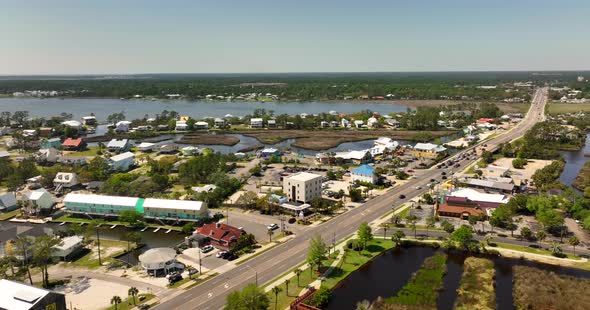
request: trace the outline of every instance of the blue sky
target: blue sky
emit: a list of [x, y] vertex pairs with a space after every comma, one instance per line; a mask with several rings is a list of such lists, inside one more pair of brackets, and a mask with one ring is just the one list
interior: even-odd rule
[[425, 71], [503, 70], [590, 70], [590, 1], [554, 1], [536, 0], [486, 1], [373, 0], [357, 1], [309, 0], [187, 1], [115, 0], [85, 1], [46, 0], [12, 1], [0, 0], [0, 74], [169, 73], [286, 72]]

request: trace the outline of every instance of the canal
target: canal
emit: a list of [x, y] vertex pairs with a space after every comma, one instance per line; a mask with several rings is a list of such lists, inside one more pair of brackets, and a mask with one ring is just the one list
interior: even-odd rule
[[[333, 291], [328, 310], [355, 310], [357, 303], [363, 300], [373, 301], [380, 297], [387, 298], [395, 295], [411, 278], [414, 273], [419, 269], [426, 258], [432, 256], [438, 250], [427, 246], [413, 246], [406, 248], [397, 248], [385, 252], [352, 274], [336, 287]], [[590, 278], [590, 271], [557, 266], [522, 260], [491, 256], [490, 259], [495, 263], [496, 279], [496, 293], [497, 309], [514, 309], [513, 300], [513, 279], [512, 268], [517, 265], [525, 265], [562, 274], [585, 278]], [[461, 252], [450, 252], [447, 262], [447, 272], [443, 279], [444, 289], [440, 292], [437, 302], [437, 309], [453, 309], [461, 279], [463, 271], [463, 262], [469, 256]]]
[[[563, 183], [570, 187], [581, 169], [589, 158], [584, 155], [586, 154], [590, 154], [590, 132], [586, 136], [586, 142], [584, 146], [581, 150], [575, 151], [560, 151], [563, 157], [566, 162], [566, 164], [562, 173], [559, 180]], [[580, 191], [577, 192], [580, 193]]]

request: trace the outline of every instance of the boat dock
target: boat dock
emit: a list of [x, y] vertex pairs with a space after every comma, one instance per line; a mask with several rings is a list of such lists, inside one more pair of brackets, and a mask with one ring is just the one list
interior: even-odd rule
[[159, 231], [161, 228], [159, 227], [155, 229], [154, 232], [154, 233]]

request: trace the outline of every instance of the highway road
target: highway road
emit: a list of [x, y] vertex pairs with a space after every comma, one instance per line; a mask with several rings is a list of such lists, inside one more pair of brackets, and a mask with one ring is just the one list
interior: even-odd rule
[[[480, 159], [476, 157], [469, 160], [459, 160], [459, 167], [437, 169], [437, 168], [421, 171], [418, 177], [410, 179], [407, 183], [393, 189], [383, 195], [374, 198], [362, 205], [315, 227], [309, 229], [299, 234], [293, 239], [261, 254], [236, 267], [178, 295], [163, 299], [156, 309], [200, 309], [217, 310], [224, 306], [227, 295], [231, 292], [242, 288], [257, 279], [259, 286], [269, 282], [304, 262], [307, 254], [308, 240], [315, 235], [321, 235], [326, 243], [331, 244], [333, 240], [337, 241], [347, 237], [354, 233], [362, 222], [370, 222], [377, 219], [391, 210], [400, 206], [410, 198], [419, 195], [425, 191], [427, 183], [432, 179], [440, 180], [441, 173], [445, 170], [448, 174], [459, 171], [474, 161]], [[488, 150], [494, 149], [500, 144], [513, 140], [521, 136], [537, 122], [544, 120], [544, 108], [547, 96], [547, 88], [536, 89], [529, 111], [523, 120], [512, 129], [488, 141], [484, 142]], [[473, 151], [473, 147], [459, 152], [447, 161], [458, 157], [462, 154]], [[406, 199], [399, 199], [400, 195], [405, 195]]]

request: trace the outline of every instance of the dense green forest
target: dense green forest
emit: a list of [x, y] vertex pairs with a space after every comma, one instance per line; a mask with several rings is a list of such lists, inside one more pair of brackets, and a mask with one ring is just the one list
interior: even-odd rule
[[[288, 74], [165, 74], [118, 76], [30, 77], [3, 77], [0, 81], [0, 94], [10, 94], [29, 90], [58, 91], [61, 96], [88, 97], [131, 97], [137, 94], [162, 98], [169, 94], [180, 94], [190, 99], [198, 99], [210, 94], [222, 96], [235, 96], [248, 93], [271, 93], [279, 96], [281, 100], [339, 99], [346, 97], [379, 96], [394, 95], [392, 99], [459, 99], [464, 96], [474, 99], [499, 99], [518, 97], [528, 99], [530, 95], [530, 87], [514, 87], [514, 83], [530, 81], [537, 85], [564, 83], [575, 79], [576, 73], [537, 74], [530, 72], [442, 72], [438, 73], [342, 73]], [[483, 85], [497, 85], [497, 88], [489, 89], [477, 88]]]

